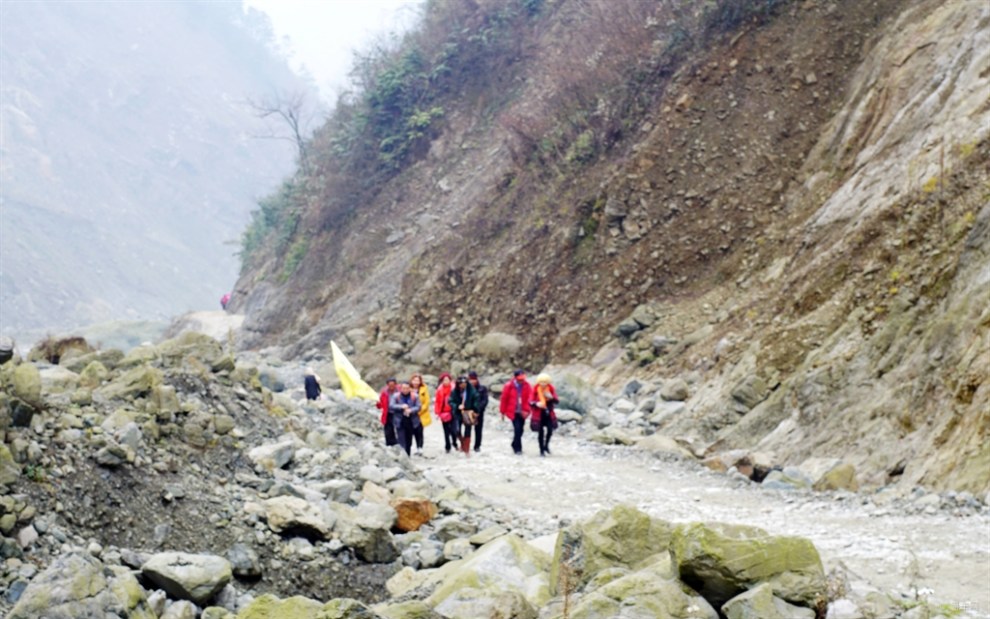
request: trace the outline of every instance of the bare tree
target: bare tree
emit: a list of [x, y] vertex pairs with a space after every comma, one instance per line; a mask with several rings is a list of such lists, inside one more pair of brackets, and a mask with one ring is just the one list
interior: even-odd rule
[[258, 118], [268, 121], [274, 121], [280, 128], [272, 128], [271, 133], [254, 136], [260, 138], [289, 140], [297, 146], [299, 165], [305, 169], [308, 164], [308, 148], [307, 137], [317, 115], [315, 106], [304, 91], [293, 91], [287, 93], [279, 92], [261, 99], [248, 99], [247, 103], [254, 111]]

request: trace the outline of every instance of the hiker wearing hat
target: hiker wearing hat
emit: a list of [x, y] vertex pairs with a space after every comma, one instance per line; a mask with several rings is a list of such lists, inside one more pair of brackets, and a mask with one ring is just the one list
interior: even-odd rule
[[418, 373], [414, 373], [410, 379], [410, 386], [413, 392], [417, 394], [420, 404], [420, 409], [419, 413], [420, 423], [418, 426], [414, 426], [413, 433], [416, 443], [416, 451], [417, 455], [422, 455], [423, 444], [424, 440], [424, 428], [432, 422], [429, 409], [430, 401], [429, 391], [427, 387], [423, 382], [422, 375]]
[[304, 387], [307, 400], [317, 400], [321, 397], [322, 390], [319, 377], [311, 367], [306, 367], [304, 374]]
[[459, 448], [468, 456], [470, 452], [471, 428], [475, 425], [477, 418], [476, 408], [477, 410], [476, 392], [468, 381], [467, 376], [458, 376], [450, 396], [450, 404], [455, 416], [460, 416], [463, 435], [458, 437], [460, 441]]
[[541, 458], [550, 453], [549, 444], [553, 430], [557, 428], [557, 420], [555, 412], [555, 406], [559, 401], [549, 375], [542, 372], [536, 379], [536, 385], [533, 390], [531, 429], [537, 431]]
[[397, 392], [397, 382], [395, 378], [388, 378], [384, 389], [380, 393], [379, 400], [376, 405], [381, 411], [381, 421], [384, 431], [386, 446], [391, 446], [397, 444], [397, 440], [393, 423], [391, 423], [389, 407], [391, 396]]
[[475, 390], [476, 396], [476, 406], [477, 420], [474, 427], [475, 431], [474, 448], [474, 452], [480, 452], [484, 422], [484, 414], [489, 401], [489, 391], [487, 387], [481, 384], [477, 372], [471, 371], [468, 375], [468, 383]]
[[514, 372], [513, 377], [504, 385], [500, 400], [500, 414], [513, 422], [513, 431], [512, 449], [516, 455], [522, 455], [522, 439], [526, 418], [531, 414], [532, 387], [527, 380], [524, 370], [519, 369]]
[[452, 446], [456, 448], [458, 444], [457, 429], [455, 419], [450, 403], [450, 395], [453, 387], [452, 382], [452, 376], [445, 372], [440, 375], [440, 381], [435, 393], [434, 412], [443, 425], [445, 441], [445, 449], [447, 453], [450, 453]]
[[389, 402], [389, 411], [398, 444], [406, 451], [408, 456], [411, 452], [411, 447], [413, 439], [414, 428], [422, 426], [419, 418], [420, 404], [417, 394], [413, 392], [408, 382], [403, 382], [397, 391], [391, 395]]

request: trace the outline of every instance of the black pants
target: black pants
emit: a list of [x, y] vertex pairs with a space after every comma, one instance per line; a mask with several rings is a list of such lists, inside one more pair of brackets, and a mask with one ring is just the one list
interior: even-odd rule
[[404, 415], [400, 417], [399, 422], [395, 429], [396, 436], [398, 444], [406, 451], [407, 455], [411, 454], [411, 449], [414, 431], [411, 418]]
[[397, 439], [394, 426], [393, 425], [391, 413], [389, 414], [386, 420], [384, 427], [385, 442], [386, 446], [391, 446], [397, 444]]
[[418, 427], [414, 427], [412, 431], [415, 439], [416, 445], [418, 449], [422, 449], [424, 441], [424, 429], [421, 423]]
[[477, 416], [477, 420], [474, 428], [475, 432], [474, 447], [475, 451], [480, 450], [482, 439], [483, 428], [484, 422], [484, 412], [478, 412]]
[[513, 434], [512, 449], [517, 454], [522, 454], [522, 437], [524, 432], [526, 421], [522, 414], [517, 413], [513, 419]]
[[456, 450], [459, 446], [457, 428], [456, 428], [454, 419], [452, 418], [451, 420], [443, 423], [445, 442], [445, 449], [448, 453], [452, 447]]
[[553, 431], [553, 426], [549, 413], [545, 412], [541, 416], [538, 432], [538, 438], [541, 454], [545, 453], [549, 453], [549, 444]]

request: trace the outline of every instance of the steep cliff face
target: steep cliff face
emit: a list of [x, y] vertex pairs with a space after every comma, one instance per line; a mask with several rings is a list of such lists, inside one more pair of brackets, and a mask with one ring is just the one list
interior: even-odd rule
[[[370, 343], [353, 336], [360, 363], [374, 374], [402, 369], [554, 363], [602, 384], [619, 384], [633, 375], [686, 378], [691, 386], [687, 412], [663, 428], [702, 445], [760, 447], [786, 460], [821, 454], [848, 456], [877, 484], [893, 472], [910, 481], [984, 491], [988, 486], [988, 275], [988, 10], [979, 2], [769, 3], [748, 14], [730, 1], [689, 12], [673, 4], [574, 2], [532, 3], [539, 11], [513, 21], [517, 44], [504, 52], [488, 83], [452, 92], [425, 148], [377, 186], [372, 198], [326, 226], [327, 198], [296, 202], [302, 214], [284, 246], [300, 253], [287, 269], [287, 252], [270, 251], [246, 266], [237, 288], [247, 317], [246, 346], [281, 343], [289, 355], [318, 351], [353, 327], [363, 327]], [[515, 334], [522, 348], [495, 358], [478, 341], [490, 331]]]

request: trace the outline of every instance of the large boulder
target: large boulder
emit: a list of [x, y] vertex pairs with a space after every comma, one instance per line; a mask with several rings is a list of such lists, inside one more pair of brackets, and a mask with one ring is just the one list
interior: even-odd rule
[[569, 619], [596, 619], [608, 617], [649, 617], [653, 619], [718, 619], [718, 614], [703, 598], [687, 590], [677, 579], [669, 553], [663, 552], [656, 556], [652, 564], [642, 569], [608, 581], [583, 596], [568, 615]]
[[77, 619], [87, 617], [126, 617], [130, 619], [155, 619], [156, 615], [148, 605], [144, 591], [132, 574], [126, 568], [108, 569], [98, 560], [85, 552], [74, 552], [59, 557], [52, 562], [47, 569], [31, 581], [10, 613], [7, 619]]
[[6, 485], [11, 484], [19, 478], [21, 473], [21, 466], [15, 460], [10, 450], [6, 444], [0, 442], [0, 485]]
[[12, 391], [14, 396], [32, 405], [37, 406], [41, 401], [42, 384], [40, 372], [34, 364], [30, 363], [21, 363], [14, 369], [12, 379]]
[[787, 601], [812, 607], [824, 598], [824, 573], [820, 557], [814, 545], [805, 538], [771, 536], [762, 529], [742, 525], [693, 523], [679, 526], [675, 529], [671, 545], [682, 580], [700, 592], [714, 607], [720, 607], [735, 596], [762, 583], [772, 584], [775, 595]]
[[684, 401], [688, 399], [689, 395], [689, 389], [686, 381], [680, 378], [675, 378], [664, 383], [661, 389], [660, 394], [662, 399], [668, 401]]
[[[386, 524], [380, 519], [375, 521], [375, 516], [370, 510], [375, 508], [365, 507], [362, 512], [347, 505], [335, 504], [331, 506], [336, 516], [334, 530], [345, 545], [353, 549], [362, 560], [373, 563], [388, 563], [400, 556], [400, 552], [389, 529], [391, 525], [384, 527], [375, 526]], [[395, 512], [387, 506], [379, 506], [388, 509], [392, 512], [391, 518], [394, 523]], [[375, 505], [369, 502], [364, 505]]]
[[225, 559], [216, 555], [192, 554], [177, 552], [164, 552], [152, 556], [141, 568], [144, 577], [168, 593], [172, 598], [189, 600], [202, 607], [230, 582], [232, 575], [231, 564]]
[[57, 393], [75, 390], [79, 386], [80, 380], [79, 375], [61, 366], [54, 366], [43, 369], [39, 372], [43, 390], [47, 393]]
[[278, 496], [264, 501], [266, 517], [269, 527], [273, 532], [299, 535], [313, 539], [328, 539], [333, 522], [329, 522], [319, 508], [304, 499], [292, 496]]
[[426, 601], [427, 605], [448, 619], [474, 619], [478, 617], [501, 616], [496, 614], [499, 610], [497, 598], [504, 593], [518, 593], [535, 609], [544, 606], [550, 599], [548, 576], [550, 557], [515, 535], [506, 535], [480, 548], [466, 559], [445, 564], [429, 577], [423, 587], [436, 587]]
[[182, 334], [177, 337], [161, 343], [156, 347], [165, 365], [175, 367], [185, 363], [198, 363], [211, 369], [215, 366], [219, 366], [224, 354], [220, 342], [205, 334], [190, 331]]
[[281, 469], [290, 463], [294, 457], [298, 445], [296, 440], [288, 439], [275, 443], [262, 445], [251, 449], [247, 454], [249, 459], [254, 463], [256, 468], [270, 471], [276, 469]]
[[764, 583], [731, 599], [722, 606], [722, 612], [727, 619], [815, 619], [816, 615], [815, 611], [809, 608], [794, 606], [775, 596], [772, 585]]
[[94, 359], [83, 368], [79, 376], [79, 382], [81, 386], [91, 389], [99, 388], [109, 375], [109, 371], [104, 364], [99, 361]]
[[151, 393], [154, 388], [162, 382], [162, 376], [160, 371], [149, 366], [139, 366], [125, 372], [95, 392], [107, 399], [131, 400]]
[[424, 524], [428, 523], [432, 518], [436, 516], [438, 511], [436, 506], [430, 501], [426, 499], [400, 498], [392, 501], [391, 505], [397, 514], [396, 521], [396, 528], [401, 531], [406, 532], [416, 531]]
[[300, 596], [296, 596], [285, 599], [280, 599], [271, 594], [265, 594], [255, 599], [237, 614], [237, 619], [378, 619], [378, 616], [362, 603], [355, 600], [343, 598], [337, 599], [324, 603]]
[[555, 549], [551, 579], [552, 592], [557, 594], [562, 579], [567, 573], [577, 580], [577, 585], [584, 585], [603, 569], [614, 567], [632, 568], [657, 554], [668, 551], [672, 536], [672, 526], [667, 522], [653, 518], [629, 505], [619, 505], [610, 510], [597, 512], [591, 519], [562, 530], [558, 535]]
[[511, 361], [522, 346], [520, 339], [514, 335], [500, 332], [489, 332], [475, 343], [475, 349], [477, 353], [494, 362], [500, 362]]

